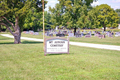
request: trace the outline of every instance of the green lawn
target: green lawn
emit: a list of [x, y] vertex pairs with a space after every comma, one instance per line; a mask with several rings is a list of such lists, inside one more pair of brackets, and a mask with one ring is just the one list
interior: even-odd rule
[[92, 43], [99, 44], [103, 44], [112, 45], [116, 45], [120, 46], [120, 37], [112, 37], [114, 38], [109, 37], [103, 38], [101, 39], [97, 37], [92, 36], [91, 38], [84, 38], [86, 37], [78, 38], [72, 37], [71, 36], [70, 41], [79, 42]]
[[107, 50], [90, 48], [73, 46], [70, 45], [70, 54], [49, 55], [45, 56], [44, 57], [43, 47], [43, 43], [31, 41], [26, 41], [22, 40], [22, 44], [13, 44], [13, 39], [8, 38], [0, 36], [0, 80], [120, 80], [120, 51]]

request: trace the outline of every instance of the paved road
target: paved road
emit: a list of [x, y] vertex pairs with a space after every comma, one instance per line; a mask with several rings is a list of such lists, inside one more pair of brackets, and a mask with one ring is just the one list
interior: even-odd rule
[[[110, 45], [96, 44], [87, 43], [75, 42], [71, 42], [71, 40], [69, 44], [71, 45], [80, 46], [86, 47], [97, 48], [102, 49], [115, 50], [120, 51], [120, 46]], [[38, 41], [43, 42], [43, 39], [30, 38], [26, 37], [21, 37], [21, 39], [26, 40]], [[15, 38], [11, 35], [7, 34], [0, 34], [3, 36], [11, 38]]]

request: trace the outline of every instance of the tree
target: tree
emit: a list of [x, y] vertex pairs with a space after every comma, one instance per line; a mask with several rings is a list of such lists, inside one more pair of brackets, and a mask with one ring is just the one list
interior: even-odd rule
[[42, 28], [42, 22], [43, 24], [42, 19], [43, 19], [42, 16], [42, 12], [40, 12], [38, 13], [34, 7], [30, 9], [27, 15], [23, 26], [24, 26], [25, 29], [33, 29], [31, 30], [36, 31], [41, 28]]
[[[42, 14], [44, 13], [41, 12], [37, 13], [35, 8], [31, 8], [31, 9], [28, 14], [25, 20], [24, 24], [24, 28], [27, 29], [32, 29], [34, 31], [38, 31], [38, 30], [43, 28], [43, 15]], [[45, 16], [44, 14], [45, 18], [45, 22], [44, 20], [45, 25], [45, 29], [50, 29], [51, 22], [50, 21], [51, 18], [50, 13], [49, 14], [46, 10], [45, 12]]]
[[[24, 21], [26, 17], [26, 16], [31, 8], [31, 7], [35, 7], [39, 13], [39, 11], [42, 11], [42, 1], [36, 0], [0, 0], [0, 25], [3, 25], [7, 27], [7, 28], [14, 37], [14, 43], [17, 44], [21, 43], [20, 36], [21, 38], [21, 32], [23, 28]], [[9, 19], [14, 18], [14, 21]], [[9, 28], [12, 27], [13, 29], [13, 31]], [[45, 4], [47, 3], [46, 1]]]
[[88, 13], [86, 21], [88, 22], [89, 27], [93, 29], [101, 27], [100, 26], [100, 22], [99, 22], [97, 17], [99, 14], [98, 15], [98, 10], [94, 8], [92, 9], [88, 12]]
[[118, 13], [119, 19], [118, 24], [120, 24], [120, 9], [118, 9], [114, 10]]
[[119, 12], [120, 12], [120, 9], [117, 9], [114, 11]]
[[0, 26], [0, 32], [5, 31], [7, 30], [5, 26], [1, 25]]
[[52, 23], [51, 27], [54, 28], [59, 25], [62, 25], [62, 16], [63, 12], [61, 11], [62, 9], [60, 5], [60, 4], [57, 3], [55, 7], [55, 8], [48, 7], [50, 8], [49, 9], [51, 17], [51, 21], [49, 22], [53, 22]]
[[[74, 28], [74, 36], [76, 32], [77, 27], [78, 29], [78, 24], [77, 23], [79, 19], [82, 15], [82, 10], [81, 9], [83, 8], [83, 4], [81, 0], [76, 0], [72, 1], [68, 0], [70, 1], [66, 2], [65, 7], [66, 5], [66, 11], [65, 11], [67, 15], [63, 17], [66, 17], [65, 21], [66, 19], [68, 22], [68, 23], [67, 27], [72, 28]], [[83, 12], [84, 12], [84, 11], [83, 10]]]
[[88, 14], [87, 6], [86, 5], [82, 5], [84, 6], [79, 10], [81, 11], [79, 15], [80, 15], [79, 20], [78, 18], [77, 24], [79, 27], [80, 28], [88, 28], [90, 24], [89, 23], [87, 20], [87, 12]]
[[2, 31], [1, 24], [0, 26], [0, 33]]
[[100, 23], [100, 25], [104, 27], [104, 31], [106, 31], [106, 26], [109, 27], [118, 27], [118, 15], [110, 6], [106, 4], [102, 4], [102, 5], [96, 7], [96, 9], [98, 13], [96, 14], [98, 14], [97, 19]]
[[45, 12], [45, 16], [44, 14], [45, 18], [45, 29], [51, 29], [52, 22], [51, 21], [51, 17], [50, 12], [49, 14], [46, 10]]
[[96, 7], [89, 11], [87, 17], [87, 21], [91, 22], [89, 23], [91, 28], [100, 28], [104, 27], [104, 31], [106, 31], [106, 26], [109, 27], [117, 27], [118, 26], [117, 22], [118, 24], [118, 16], [116, 12], [108, 5], [107, 4], [103, 4], [101, 5]]
[[[53, 20], [57, 23], [57, 25], [63, 24], [61, 25], [67, 26], [67, 28], [74, 28], [74, 35], [76, 33], [76, 29], [79, 27], [82, 27], [78, 25], [82, 25], [83, 23], [82, 22], [80, 23], [79, 24], [80, 20], [83, 20], [87, 14], [88, 10], [91, 8], [90, 5], [93, 1], [97, 1], [95, 0], [58, 0], [59, 2], [59, 4], [57, 4], [55, 8], [51, 9], [50, 7], [51, 14], [56, 14], [56, 17], [55, 15]], [[85, 15], [82, 15], [83, 13]], [[59, 9], [58, 7], [59, 6]], [[82, 16], [82, 19], [81, 17]]]

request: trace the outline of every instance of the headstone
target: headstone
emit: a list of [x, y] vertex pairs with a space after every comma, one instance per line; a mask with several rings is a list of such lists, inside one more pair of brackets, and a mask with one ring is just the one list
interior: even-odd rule
[[52, 37], [53, 35], [53, 33], [51, 33], [48, 35]]
[[27, 34], [29, 34], [29, 31], [24, 32]]
[[88, 32], [85, 36], [85, 38], [90, 38], [91, 36]]
[[120, 36], [120, 32], [116, 32], [115, 37], [119, 37]]
[[29, 33], [30, 34], [32, 34], [33, 36], [34, 32], [35, 31], [30, 30]]
[[56, 32], [55, 30], [53, 34], [55, 35], [58, 34], [57, 30]]
[[68, 37], [74, 37], [74, 32], [73, 34], [71, 30], [69, 34], [68, 32]]
[[61, 37], [65, 37], [65, 34], [56, 34], [56, 36]]
[[81, 31], [81, 37], [85, 36], [84, 35], [83, 31], [82, 33]]
[[38, 32], [34, 32], [34, 35], [39, 35], [39, 33]]
[[68, 34], [67, 31], [63, 31], [63, 34], [67, 35]]
[[102, 39], [103, 38], [105, 38], [105, 35], [98, 35], [98, 37]]
[[47, 33], [45, 31], [45, 36], [47, 36]]
[[56, 30], [58, 30], [58, 27], [60, 26], [56, 26]]
[[81, 37], [81, 34], [78, 32], [76, 32], [75, 35], [76, 38]]
[[112, 33], [109, 33], [109, 37], [113, 37]]
[[23, 33], [26, 33], [26, 31], [23, 31]]
[[46, 36], [49, 36], [49, 31], [47, 31], [46, 34]]

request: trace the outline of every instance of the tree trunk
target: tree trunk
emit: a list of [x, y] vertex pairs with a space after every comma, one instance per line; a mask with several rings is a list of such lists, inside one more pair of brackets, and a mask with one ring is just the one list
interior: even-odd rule
[[0, 24], [0, 33], [2, 31], [1, 26]]
[[15, 32], [13, 32], [7, 24], [3, 22], [0, 23], [0, 25], [3, 25], [7, 27], [7, 28], [14, 37], [14, 43], [17, 44], [21, 43], [21, 38], [20, 40], [21, 36], [21, 31], [19, 25], [19, 17], [15, 17], [15, 27], [13, 23], [9, 21], [6, 17], [3, 16], [2, 18], [8, 22], [8, 23], [12, 25], [12, 27]]
[[15, 20], [15, 32], [13, 36], [14, 36], [14, 44], [18, 44], [21, 43], [21, 33], [19, 25], [19, 17], [16, 17]]
[[14, 38], [14, 44], [20, 44], [21, 42], [21, 32], [17, 33], [15, 33]]
[[104, 23], [103, 25], [104, 29], [104, 31], [106, 31], [106, 27]]
[[74, 29], [74, 36], [76, 32], [76, 26]]

